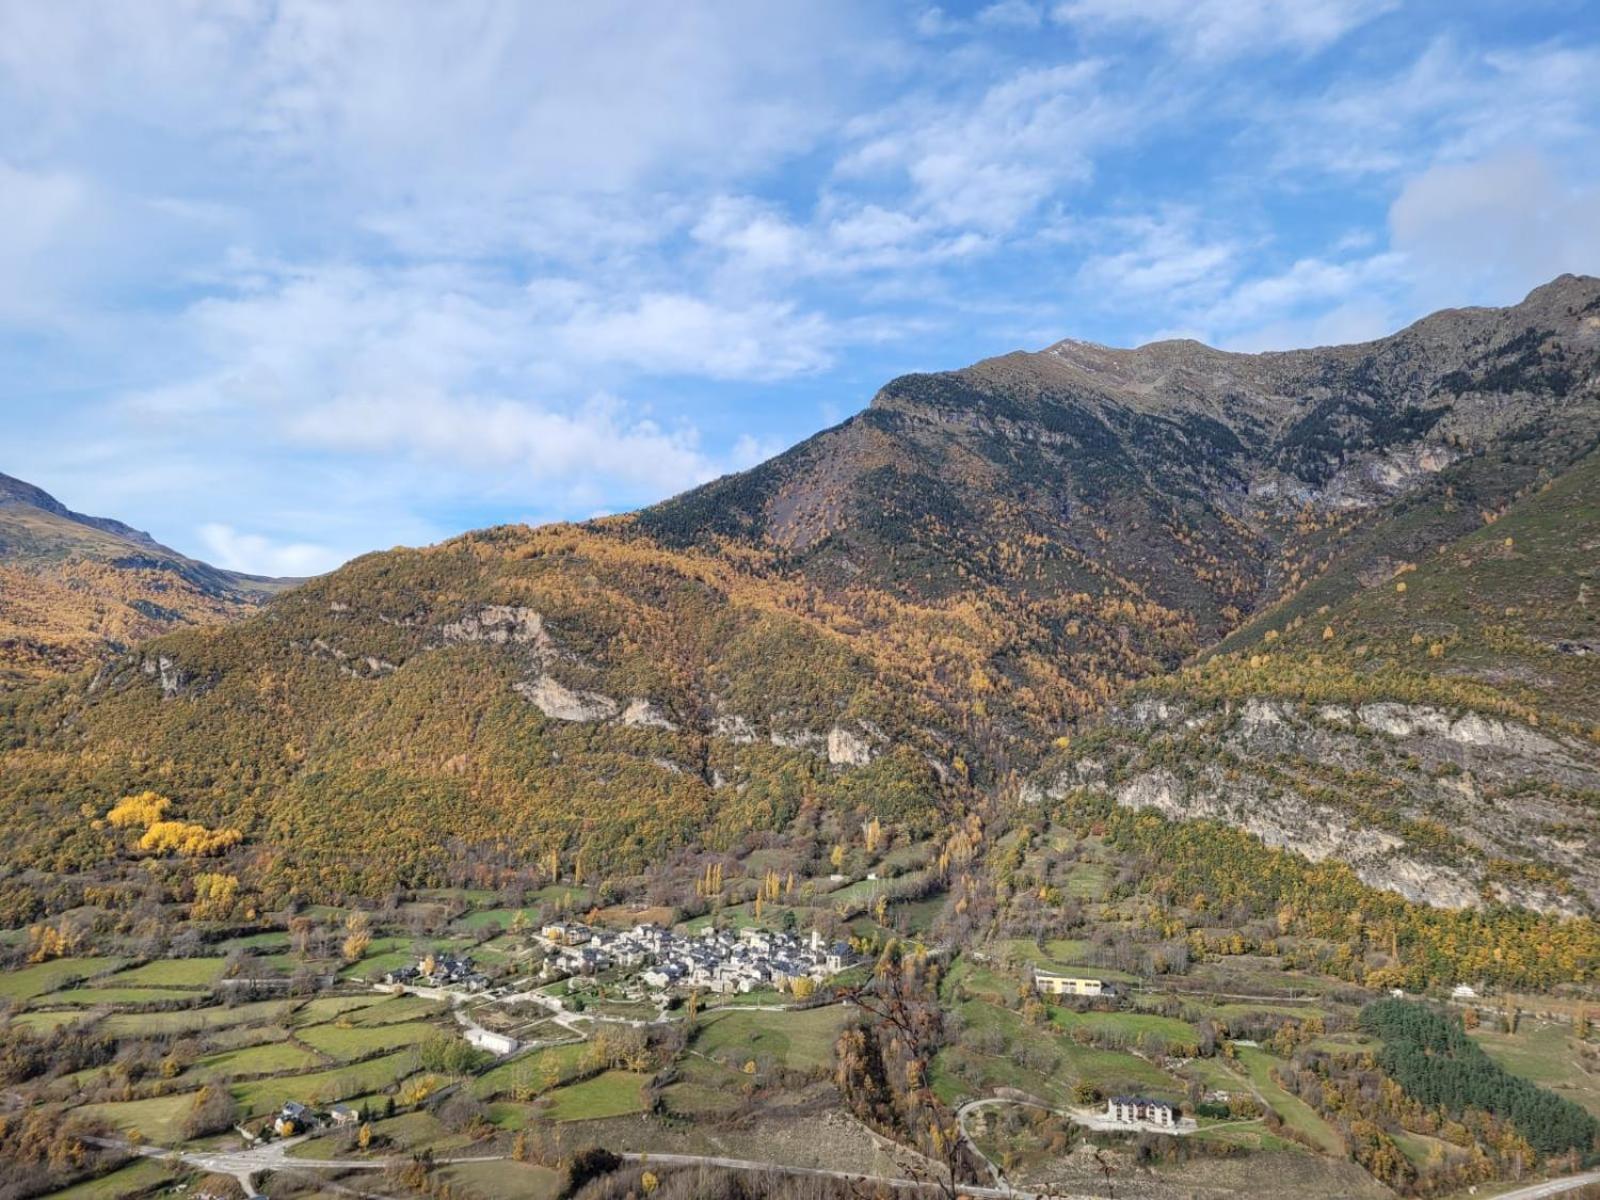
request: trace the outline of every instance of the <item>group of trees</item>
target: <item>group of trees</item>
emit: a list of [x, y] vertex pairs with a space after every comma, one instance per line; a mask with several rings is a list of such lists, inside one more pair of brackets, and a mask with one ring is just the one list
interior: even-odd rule
[[1546, 1156], [1572, 1152], [1585, 1157], [1600, 1149], [1600, 1123], [1580, 1106], [1505, 1070], [1469, 1037], [1460, 1019], [1423, 1003], [1388, 998], [1371, 1005], [1362, 1012], [1362, 1027], [1383, 1040], [1377, 1063], [1414, 1099], [1457, 1117], [1476, 1109], [1508, 1120], [1535, 1150]]

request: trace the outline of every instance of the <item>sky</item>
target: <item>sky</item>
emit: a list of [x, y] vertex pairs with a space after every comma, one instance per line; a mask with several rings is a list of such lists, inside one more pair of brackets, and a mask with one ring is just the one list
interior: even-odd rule
[[888, 379], [1075, 337], [1120, 346], [1179, 336], [1246, 351], [1371, 339], [1446, 305], [1511, 303], [1562, 271], [1600, 274], [1600, 0], [1418, 3], [1401, 0], [1002, 0], [965, 5], [832, 0], [633, 3], [237, 0], [0, 0], [0, 466], [82, 511], [119, 518], [216, 565], [266, 574], [315, 574], [368, 550], [425, 543], [488, 524], [578, 519], [631, 509], [756, 462], [861, 409]]

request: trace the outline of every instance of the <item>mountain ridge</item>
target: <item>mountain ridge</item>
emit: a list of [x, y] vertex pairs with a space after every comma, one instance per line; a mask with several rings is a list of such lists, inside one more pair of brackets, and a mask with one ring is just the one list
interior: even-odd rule
[[0, 679], [0, 685], [32, 681], [68, 671], [185, 624], [232, 620], [299, 581], [249, 575], [217, 568], [160, 544], [150, 535], [115, 519], [91, 516], [71, 510], [44, 489], [13, 476], [0, 474]]
[[[1241, 698], [1286, 690], [1256, 658], [1271, 615], [1311, 594], [1329, 613], [1478, 531], [1572, 470], [1596, 437], [1600, 280], [1569, 278], [1508, 309], [1448, 311], [1365, 346], [1253, 356], [1164, 348], [1179, 363], [1151, 382], [1095, 376], [1042, 351], [889, 382], [864, 411], [756, 467], [629, 515], [577, 525], [479, 530], [426, 549], [373, 553], [291, 591], [243, 623], [177, 632], [115, 657], [99, 670], [19, 693], [4, 704], [5, 802], [18, 812], [24, 858], [52, 871], [75, 871], [126, 853], [107, 832], [50, 817], [160, 782], [195, 819], [242, 832], [241, 871], [271, 900], [380, 891], [443, 873], [463, 853], [490, 877], [538, 854], [629, 869], [698, 842], [725, 847], [827, 822], [891, 821], [917, 837], [1023, 789], [1066, 740], [1077, 742], [1140, 680], [1183, 680], [1221, 646]], [[1408, 632], [1378, 671], [1349, 644], [1339, 679], [1398, 689], [1406, 700], [1506, 709], [1515, 721], [1572, 719], [1494, 674], [1505, 653], [1483, 646], [1480, 664], [1415, 648]], [[1556, 909], [1588, 910], [1590, 881], [1565, 858]], [[1423, 851], [1399, 835], [1388, 860], [1366, 864], [1379, 884]], [[1480, 849], [1451, 841], [1466, 865], [1442, 900], [1473, 892]], [[1270, 429], [1258, 410], [1281, 400], [1295, 409]], [[1221, 379], [1189, 361], [1216, 354], [1232, 365]], [[1193, 685], [1207, 704], [1224, 694], [1202, 674]], [[1457, 802], [1420, 782], [1417, 804]], [[1310, 650], [1283, 668], [1314, 679]], [[1513, 608], [1519, 579], [1494, 585]], [[1495, 854], [1518, 842], [1497, 825]], [[1504, 892], [1543, 906], [1544, 892]]]

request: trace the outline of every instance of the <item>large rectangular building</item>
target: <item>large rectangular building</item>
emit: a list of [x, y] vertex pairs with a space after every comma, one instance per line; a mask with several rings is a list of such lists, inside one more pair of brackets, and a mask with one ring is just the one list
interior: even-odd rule
[[1093, 997], [1112, 995], [1115, 990], [1111, 983], [1097, 978], [1067, 975], [1047, 970], [1036, 969], [1034, 975], [1035, 985], [1040, 994], [1060, 996]]

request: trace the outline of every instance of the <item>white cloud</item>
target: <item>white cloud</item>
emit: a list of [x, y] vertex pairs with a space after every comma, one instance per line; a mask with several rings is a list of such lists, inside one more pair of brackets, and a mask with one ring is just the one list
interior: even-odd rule
[[1478, 300], [1494, 303], [1513, 303], [1534, 287], [1564, 272], [1600, 274], [1600, 186], [1575, 183], [1559, 177], [1541, 155], [1523, 150], [1471, 163], [1435, 166], [1409, 181], [1391, 206], [1388, 219], [1393, 247], [1404, 256], [1427, 301], [1441, 304]]
[[1588, 82], [1600, 75], [1600, 47], [1545, 45], [1514, 51], [1484, 52], [1441, 36], [1428, 42], [1402, 69], [1391, 75], [1343, 74], [1320, 94], [1292, 99], [1286, 109], [1276, 106], [1248, 116], [1273, 143], [1272, 164], [1279, 172], [1303, 175], [1307, 168], [1347, 175], [1405, 174], [1432, 162], [1467, 161], [1512, 150], [1533, 148], [1577, 154], [1592, 152], [1600, 95]]
[[1397, 5], [1399, 0], [1066, 0], [1051, 11], [1054, 20], [1094, 32], [1145, 31], [1171, 42], [1183, 52], [1203, 59], [1225, 59], [1282, 50], [1309, 52], [1323, 48]]
[[1092, 235], [1098, 243], [1109, 247], [1087, 256], [1079, 269], [1079, 281], [1092, 295], [1118, 295], [1147, 304], [1152, 298], [1169, 305], [1185, 306], [1218, 295], [1232, 282], [1243, 246], [1238, 238], [1205, 235], [1198, 227], [1198, 215], [1191, 209], [1172, 209], [1162, 213], [1114, 218], [1098, 224]]
[[718, 305], [690, 295], [649, 292], [629, 306], [581, 305], [560, 328], [558, 338], [580, 358], [599, 362], [624, 364], [648, 375], [697, 375], [717, 379], [771, 380], [820, 370], [832, 362], [827, 347], [835, 338], [828, 321], [818, 314], [799, 312], [792, 304], [757, 301], [736, 307]]
[[910, 187], [910, 212], [944, 227], [991, 235], [1013, 230], [1061, 186], [1090, 178], [1094, 154], [1137, 118], [1131, 106], [1111, 99], [1101, 88], [1104, 63], [1083, 61], [1019, 70], [969, 100], [919, 101], [882, 114], [862, 124], [863, 142], [839, 162], [841, 179], [900, 178]]
[[1044, 22], [1044, 5], [1030, 0], [998, 0], [979, 11], [975, 19], [980, 26], [1005, 30], [1037, 30]]
[[206, 523], [198, 530], [209, 561], [227, 569], [256, 574], [293, 577], [315, 575], [331, 570], [344, 561], [343, 556], [328, 547], [307, 542], [280, 542], [259, 534], [243, 533], [224, 523]]

